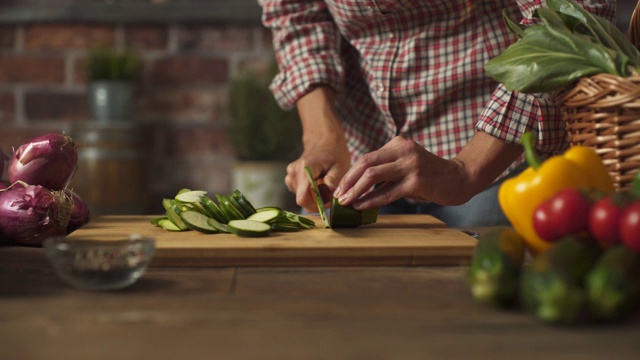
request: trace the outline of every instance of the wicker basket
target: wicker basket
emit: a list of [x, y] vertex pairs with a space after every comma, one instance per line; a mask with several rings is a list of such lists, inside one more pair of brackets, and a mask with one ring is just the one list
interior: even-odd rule
[[[636, 74], [625, 78], [608, 74], [599, 74], [583, 78], [572, 88], [567, 91], [557, 94], [555, 100], [564, 107], [564, 115], [568, 140], [572, 146], [581, 145], [594, 148], [602, 159], [611, 176], [617, 190], [628, 190], [631, 182], [640, 168], [640, 75]], [[640, 2], [632, 16], [628, 36], [631, 42], [638, 47], [640, 39]]]

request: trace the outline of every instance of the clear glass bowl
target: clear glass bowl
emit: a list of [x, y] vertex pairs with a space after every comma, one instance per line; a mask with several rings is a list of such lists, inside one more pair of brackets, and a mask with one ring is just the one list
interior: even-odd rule
[[129, 238], [117, 241], [106, 241], [74, 238], [58, 237], [49, 238], [44, 241], [43, 245], [46, 256], [60, 278], [73, 287], [84, 290], [111, 290], [124, 288], [136, 282], [145, 272], [155, 253], [155, 242], [154, 238], [133, 235]]

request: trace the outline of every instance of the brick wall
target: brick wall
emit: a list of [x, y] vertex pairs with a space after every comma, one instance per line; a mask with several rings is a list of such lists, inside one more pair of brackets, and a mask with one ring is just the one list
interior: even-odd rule
[[147, 189], [150, 201], [145, 211], [161, 210], [160, 199], [174, 194], [181, 187], [207, 190], [213, 193], [231, 192], [230, 170], [234, 161], [233, 149], [226, 137], [226, 126], [228, 122], [226, 93], [230, 77], [249, 68], [266, 66], [271, 58], [270, 34], [258, 23], [254, 24], [134, 24], [66, 23], [47, 22], [30, 24], [10, 24], [0, 26], [0, 143], [4, 153], [36, 136], [53, 131], [70, 131], [75, 126], [89, 121], [86, 78], [83, 65], [89, 49], [97, 45], [119, 48], [131, 47], [141, 55], [142, 63], [135, 92], [134, 122], [144, 128], [146, 173], [149, 177]]

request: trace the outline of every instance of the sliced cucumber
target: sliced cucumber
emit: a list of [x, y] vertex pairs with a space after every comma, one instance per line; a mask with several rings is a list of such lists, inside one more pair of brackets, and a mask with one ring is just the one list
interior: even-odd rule
[[157, 224], [160, 227], [166, 230], [171, 231], [184, 231], [184, 229], [182, 229], [175, 225], [172, 221], [167, 218], [162, 218], [164, 219], [159, 220]]
[[211, 216], [219, 222], [224, 224], [228, 223], [229, 220], [227, 216], [220, 208], [210, 197], [204, 195], [203, 202], [206, 208], [208, 208], [211, 212], [213, 216]]
[[167, 217], [165, 216], [159, 216], [157, 217], [153, 217], [150, 219], [150, 223], [154, 225], [158, 225], [158, 223], [160, 220], [167, 219]]
[[210, 225], [208, 221], [209, 217], [197, 211], [191, 210], [181, 212], [180, 216], [183, 221], [188, 228], [205, 233], [210, 234], [219, 232], [218, 229]]
[[299, 231], [302, 229], [302, 225], [299, 224], [294, 222], [281, 222], [275, 221], [277, 222], [271, 223], [271, 227], [273, 231], [293, 232]]
[[175, 198], [175, 200], [184, 203], [193, 203], [200, 202], [205, 195], [206, 195], [206, 191], [198, 190], [190, 190], [192, 191], [187, 191], [178, 193]]
[[252, 214], [256, 212], [256, 209], [252, 203], [246, 198], [244, 194], [237, 189], [233, 192], [234, 199], [235, 197], [241, 206], [245, 207], [248, 212], [248, 213]]
[[228, 233], [229, 231], [227, 225], [223, 223], [218, 222], [217, 220], [211, 217], [210, 216], [207, 220], [207, 223], [214, 228], [218, 229], [221, 233], [222, 232]]
[[225, 195], [215, 194], [217, 201], [218, 199], [218, 204], [220, 208], [225, 214], [229, 220], [240, 220], [246, 218], [230, 203]]
[[257, 212], [247, 218], [247, 220], [252, 220], [270, 224], [275, 222], [282, 215], [282, 211], [278, 208], [270, 208], [272, 209]]
[[239, 236], [246, 237], [256, 237], [267, 236], [271, 230], [271, 225], [260, 222], [251, 220], [231, 220], [227, 225], [229, 232], [233, 233]]
[[174, 202], [174, 200], [172, 199], [167, 198], [163, 198], [162, 203], [162, 205], [165, 210], [172, 206], [172, 205]]
[[170, 221], [176, 225], [179, 229], [184, 230], [188, 229], [188, 228], [176, 211], [175, 211], [173, 207], [169, 207], [166, 211], [167, 216]]
[[225, 196], [225, 198], [229, 203], [237, 212], [241, 214], [242, 217], [246, 219], [246, 218], [252, 214], [244, 209], [232, 195], [227, 195], [229, 196]]

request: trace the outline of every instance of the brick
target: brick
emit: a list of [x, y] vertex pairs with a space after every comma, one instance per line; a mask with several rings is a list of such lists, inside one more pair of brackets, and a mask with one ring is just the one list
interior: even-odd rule
[[223, 128], [217, 128], [207, 125], [201, 126], [194, 126], [174, 128], [167, 134], [167, 143], [165, 155], [166, 158], [177, 157], [206, 157], [212, 154], [222, 154], [233, 155], [233, 149], [227, 138], [226, 130]]
[[18, 55], [6, 54], [0, 54], [0, 83], [23, 83], [46, 84], [58, 84], [63, 82], [64, 78], [64, 62], [62, 57], [54, 56]]
[[30, 121], [52, 120], [65, 121], [85, 121], [89, 116], [87, 95], [83, 93], [55, 92], [49, 91], [36, 91], [38, 90], [25, 93], [25, 108], [26, 118]]
[[[37, 137], [53, 132], [50, 128], [40, 128], [33, 126], [29, 126], [28, 128], [15, 126], [5, 126], [0, 133], [0, 146], [5, 155], [12, 155], [12, 148], [17, 148], [21, 145]], [[6, 171], [4, 177], [6, 180]]]
[[14, 27], [6, 26], [0, 26], [0, 49], [11, 49], [15, 47], [16, 37], [16, 30]]
[[178, 56], [162, 59], [157, 61], [151, 65], [151, 80], [154, 85], [187, 85], [192, 86], [222, 84], [227, 81], [229, 65], [227, 60], [218, 58], [209, 58], [193, 56]]
[[179, 49], [183, 51], [202, 51], [207, 52], [216, 51], [247, 51], [252, 49], [253, 45], [252, 40], [254, 27], [249, 27], [227, 26], [223, 27], [207, 26], [188, 26], [180, 29], [178, 39]]
[[0, 92], [0, 124], [5, 124], [10, 123], [15, 120], [15, 97], [13, 93], [9, 92]]
[[45, 24], [43, 25], [33, 25], [25, 27], [25, 47], [30, 50], [67, 49], [88, 49], [97, 46], [114, 46], [116, 41], [115, 31], [115, 27], [110, 25], [78, 25], [56, 24]]
[[162, 50], [167, 48], [168, 38], [168, 28], [165, 26], [150, 26], [139, 25], [135, 26], [129, 26], [125, 28], [125, 42], [128, 47], [135, 50]]
[[137, 119], [145, 121], [151, 121], [159, 119], [171, 119], [172, 122], [204, 122], [219, 121], [223, 116], [225, 101], [222, 94], [213, 90], [201, 89], [177, 89], [159, 90], [152, 88], [144, 89], [136, 93], [134, 105], [135, 113]]

